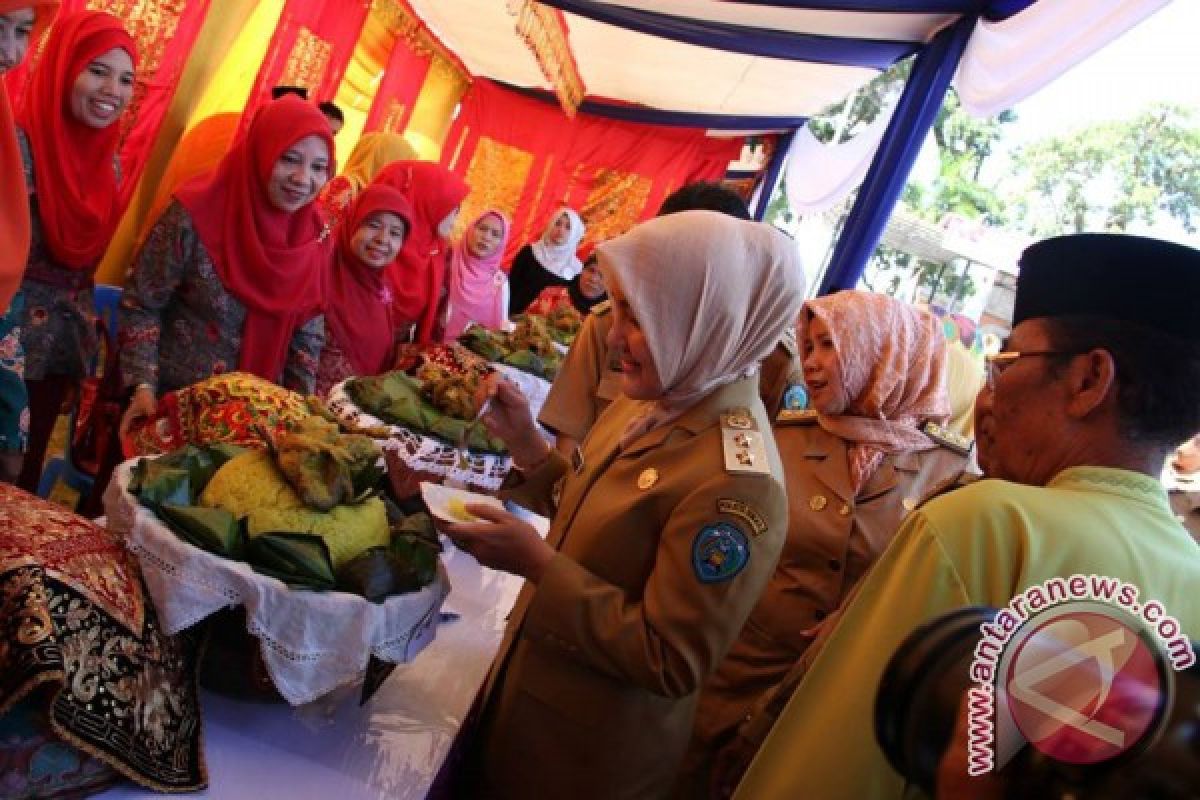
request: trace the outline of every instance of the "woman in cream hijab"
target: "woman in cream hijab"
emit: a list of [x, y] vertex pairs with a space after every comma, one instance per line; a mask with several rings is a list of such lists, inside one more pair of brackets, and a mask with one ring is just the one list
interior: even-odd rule
[[598, 260], [613, 299], [614, 321], [608, 342], [622, 362], [622, 394], [600, 417], [571, 462], [550, 448], [537, 432], [524, 399], [509, 383], [497, 385], [485, 421], [507, 444], [525, 482], [512, 491], [512, 500], [553, 516], [546, 541], [513, 514], [468, 504], [483, 521], [445, 526], [452, 539], [486, 565], [524, 576], [528, 580], [509, 619], [507, 635], [487, 686], [479, 753], [471, 774], [480, 776], [479, 797], [661, 797], [667, 792], [689, 736], [698, 689], [732, 644], [773, 569], [785, 536], [786, 510], [782, 469], [757, 387], [757, 368], [795, 317], [802, 298], [802, 274], [792, 241], [771, 227], [697, 210], [654, 219], [599, 247]]

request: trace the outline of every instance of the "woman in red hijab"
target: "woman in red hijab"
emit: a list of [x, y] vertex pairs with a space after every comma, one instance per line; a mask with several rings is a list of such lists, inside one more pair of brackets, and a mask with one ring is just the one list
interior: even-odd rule
[[17, 142], [15, 123], [2, 75], [20, 64], [29, 48], [49, 22], [58, 6], [58, 0], [0, 0], [0, 480], [11, 482], [18, 478], [28, 435], [28, 398], [23, 378], [24, 356], [20, 343], [20, 319], [23, 307], [21, 302], [14, 303], [24, 272], [29, 250], [31, 233], [29, 201], [21, 152]]
[[467, 184], [459, 177], [440, 165], [419, 161], [400, 161], [385, 167], [375, 181], [396, 188], [407, 198], [413, 209], [413, 224], [399, 258], [387, 272], [393, 295], [393, 310], [402, 341], [423, 344], [439, 341], [435, 327], [445, 289], [448, 251], [447, 241], [456, 220], [459, 207], [469, 192]]
[[411, 208], [404, 196], [389, 186], [372, 184], [362, 191], [348, 209], [338, 233], [338, 246], [334, 265], [326, 290], [326, 342], [321, 354], [316, 384], [317, 394], [324, 396], [332, 386], [350, 377], [376, 375], [390, 368], [396, 341], [391, 311], [391, 293], [384, 274], [399, 255], [411, 225]]
[[133, 94], [136, 45], [117, 18], [103, 12], [83, 11], [61, 17], [50, 32], [19, 109], [17, 134], [29, 196], [31, 242], [21, 289], [25, 308], [20, 321], [31, 413], [29, 450], [18, 484], [31, 492], [37, 487], [47, 442], [65, 397], [87, 373], [97, 350], [93, 293], [93, 272], [108, 246], [120, 215], [116, 153], [120, 136], [120, 117]]
[[333, 259], [333, 243], [322, 235], [323, 221], [313, 201], [334, 170], [334, 144], [329, 124], [316, 107], [295, 96], [285, 96], [263, 107], [214, 172], [185, 184], [150, 232], [132, 268], [121, 305], [121, 367], [124, 384], [135, 391], [122, 424], [123, 434], [134, 420], [154, 413], [159, 393], [182, 388], [214, 374], [240, 369], [304, 393], [313, 392], [319, 354], [324, 342], [323, 283]]

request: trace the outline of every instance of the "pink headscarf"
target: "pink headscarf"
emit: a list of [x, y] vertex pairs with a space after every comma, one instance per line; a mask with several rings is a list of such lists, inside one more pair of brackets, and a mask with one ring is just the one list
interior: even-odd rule
[[[470, 223], [462, 240], [452, 249], [449, 272], [448, 316], [444, 336], [445, 342], [454, 341], [471, 322], [493, 329], [499, 329], [507, 318], [507, 304], [502, 288], [506, 279], [501, 264], [510, 228], [509, 220], [499, 211], [487, 210]], [[503, 232], [501, 241], [492, 254], [483, 258], [476, 257], [469, 252], [466, 240], [477, 223], [490, 216], [499, 220]]]
[[804, 306], [799, 331], [801, 342], [810, 317], [821, 319], [829, 329], [840, 367], [845, 411], [836, 415], [818, 414], [818, 424], [828, 432], [852, 443], [849, 454], [852, 483], [857, 493], [879, 466], [884, 454], [929, 449], [936, 445], [918, 428], [924, 421], [944, 422], [951, 412], [945, 386], [945, 339], [939, 323], [930, 313], [886, 296], [864, 291], [844, 291], [807, 302]]

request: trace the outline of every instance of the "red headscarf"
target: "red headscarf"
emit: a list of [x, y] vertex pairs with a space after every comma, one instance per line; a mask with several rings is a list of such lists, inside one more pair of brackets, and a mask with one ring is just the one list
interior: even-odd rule
[[433, 329], [446, 272], [446, 242], [436, 233], [440, 222], [466, 198], [470, 188], [461, 178], [438, 164], [419, 161], [400, 161], [385, 167], [375, 181], [397, 188], [409, 201], [413, 210], [413, 225], [400, 256], [387, 273], [393, 292], [393, 306], [398, 319], [418, 321], [417, 343], [432, 342]]
[[286, 361], [288, 346], [295, 330], [320, 312], [323, 301], [322, 282], [332, 260], [332, 242], [322, 238], [323, 221], [314, 202], [292, 213], [277, 209], [269, 200], [267, 188], [275, 163], [292, 145], [313, 134], [324, 139], [330, 156], [329, 173], [334, 173], [334, 144], [329, 124], [316, 107], [295, 96], [286, 96], [260, 108], [242, 140], [237, 141], [214, 172], [185, 184], [175, 195], [191, 217], [196, 231], [209, 253], [224, 287], [246, 307], [239, 368], [278, 383]]
[[[6, 312], [20, 284], [26, 264], [31, 236], [28, 195], [21, 156], [15, 134], [15, 123], [4, 82], [0, 79], [0, 314]], [[37, 42], [40, 33], [50, 21], [58, 7], [58, 0], [0, 0], [0, 14], [7, 14], [13, 11], [32, 7], [35, 14], [34, 28], [30, 38], [31, 47]]]
[[378, 212], [390, 212], [402, 218], [407, 232], [412, 230], [411, 207], [402, 194], [389, 186], [373, 184], [361, 192], [351, 206], [339, 231], [337, 256], [326, 292], [325, 318], [328, 329], [358, 375], [376, 375], [387, 369], [393, 341], [390, 295], [385, 283], [385, 269], [376, 269], [362, 262], [354, 252], [351, 243], [355, 233], [371, 214]]
[[119, 19], [105, 12], [83, 11], [61, 17], [48, 36], [39, 64], [32, 73], [18, 119], [29, 140], [33, 156], [38, 210], [47, 245], [56, 262], [77, 270], [93, 270], [112, 239], [120, 214], [117, 178], [111, 165], [121, 137], [118, 121], [98, 130], [76, 120], [69, 107], [74, 83], [91, 61], [116, 47], [127, 51], [136, 65], [137, 47]]

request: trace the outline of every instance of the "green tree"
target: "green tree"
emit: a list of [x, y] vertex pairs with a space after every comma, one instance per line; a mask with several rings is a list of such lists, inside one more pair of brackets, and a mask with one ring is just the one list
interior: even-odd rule
[[1128, 120], [1098, 123], [1064, 135], [1048, 137], [1018, 149], [1014, 155], [1018, 179], [1012, 188], [1017, 225], [1037, 237], [1090, 230], [1125, 231], [1138, 222], [1151, 226], [1163, 215], [1177, 220], [1188, 232], [1196, 232], [1200, 214], [1200, 126], [1193, 111], [1177, 105], [1158, 104]]

